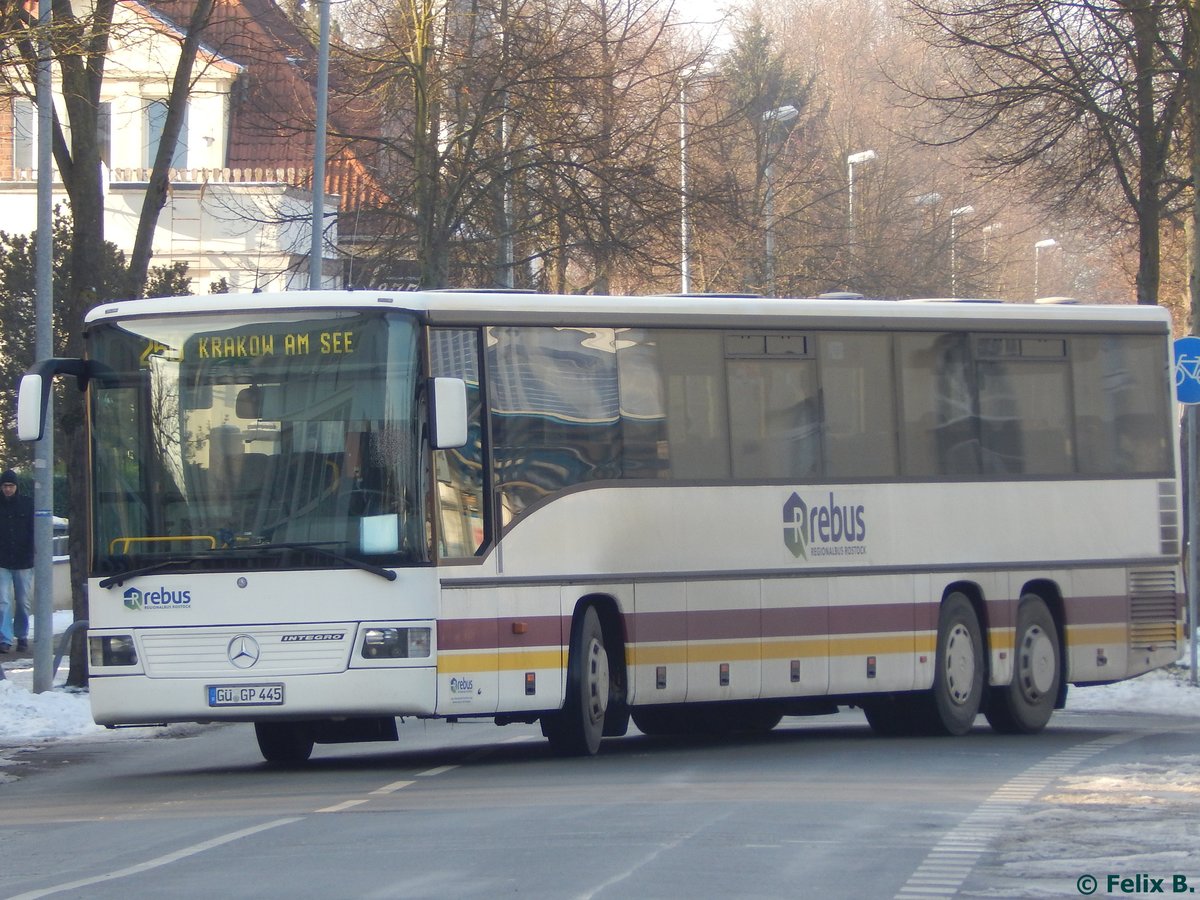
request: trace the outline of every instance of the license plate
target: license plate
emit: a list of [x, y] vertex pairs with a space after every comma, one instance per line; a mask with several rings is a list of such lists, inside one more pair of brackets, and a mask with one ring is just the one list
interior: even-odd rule
[[265, 706], [284, 705], [284, 684], [211, 685], [207, 686], [209, 707]]

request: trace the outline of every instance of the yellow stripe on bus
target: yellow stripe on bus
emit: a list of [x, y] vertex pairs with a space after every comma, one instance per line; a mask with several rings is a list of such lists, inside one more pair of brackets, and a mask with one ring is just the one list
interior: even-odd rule
[[1015, 642], [1015, 628], [1007, 627], [1002, 628], [990, 628], [988, 638], [990, 651], [994, 652], [1001, 651], [1010, 651], [1014, 648]]
[[1116, 646], [1124, 646], [1128, 640], [1128, 628], [1123, 625], [1103, 624], [1105, 625], [1082, 625], [1068, 626], [1066, 630], [1066, 642], [1069, 647], [1088, 645], [1104, 644]]
[[[820, 637], [748, 641], [642, 644], [627, 645], [626, 665], [636, 666], [762, 660], [830, 658], [894, 654], [933, 654], [936, 649], [936, 632], [924, 632], [916, 634]], [[566, 653], [558, 648], [465, 652], [442, 651], [438, 658], [438, 674], [458, 674], [476, 672], [557, 669], [565, 665]], [[1123, 646], [1128, 639], [1125, 625], [1068, 626], [1067, 641], [1069, 646], [1104, 644]], [[1012, 651], [1016, 632], [1011, 628], [996, 628], [989, 631], [989, 651]]]
[[668, 664], [809, 658], [910, 653], [932, 653], [936, 644], [936, 634], [923, 634], [913, 635], [883, 635], [873, 636], [769, 640], [761, 641], [695, 643], [690, 645], [682, 643], [632, 645], [625, 650], [627, 665], [661, 665]]
[[558, 648], [531, 650], [507, 650], [500, 652], [439, 653], [437, 666], [439, 674], [458, 674], [474, 672], [531, 670], [540, 669], [557, 669], [563, 667], [564, 655]]

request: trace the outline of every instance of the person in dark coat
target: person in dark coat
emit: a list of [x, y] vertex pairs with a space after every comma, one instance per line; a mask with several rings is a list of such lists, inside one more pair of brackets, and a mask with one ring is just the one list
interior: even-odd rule
[[32, 498], [18, 494], [16, 474], [10, 469], [0, 474], [0, 653], [10, 653], [14, 640], [18, 651], [27, 651], [34, 558], [34, 512]]

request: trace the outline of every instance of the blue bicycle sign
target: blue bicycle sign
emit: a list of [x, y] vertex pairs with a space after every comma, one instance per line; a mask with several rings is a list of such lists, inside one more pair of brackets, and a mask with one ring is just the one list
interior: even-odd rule
[[1180, 403], [1187, 404], [1200, 404], [1200, 337], [1188, 336], [1175, 340], [1174, 345], [1174, 378], [1177, 396]]

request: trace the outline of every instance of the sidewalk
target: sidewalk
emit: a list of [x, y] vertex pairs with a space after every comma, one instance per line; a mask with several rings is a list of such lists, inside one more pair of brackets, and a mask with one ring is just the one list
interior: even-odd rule
[[[5, 671], [16, 669], [32, 669], [33, 663], [35, 629], [31, 621], [28, 650], [21, 652], [17, 652], [15, 642], [12, 650], [5, 654], [0, 654], [0, 667]], [[54, 641], [52, 655], [58, 655], [62, 636], [72, 624], [74, 617], [70, 608], [68, 599], [68, 608], [60, 609], [56, 607], [53, 620]], [[64, 651], [64, 658], [59, 672], [60, 676], [67, 663]]]

